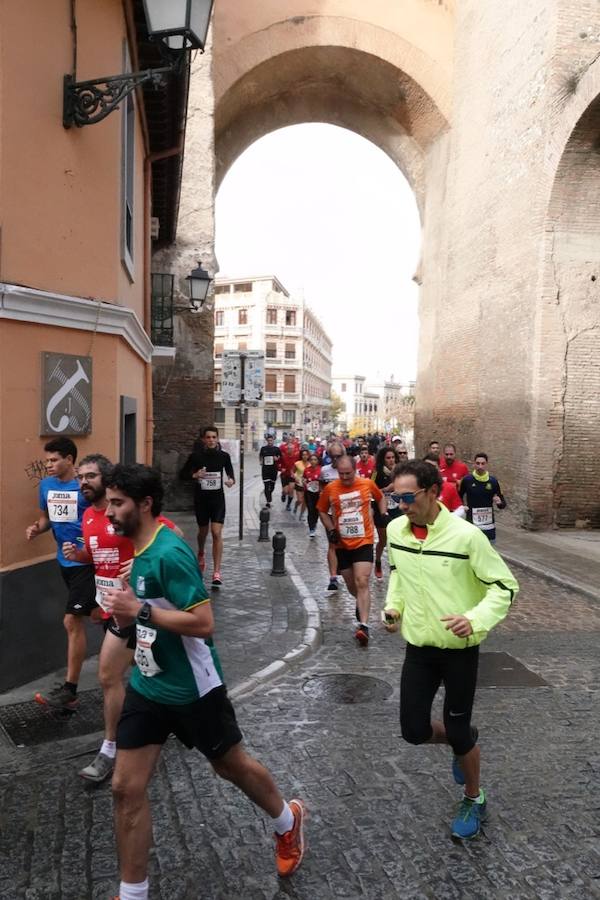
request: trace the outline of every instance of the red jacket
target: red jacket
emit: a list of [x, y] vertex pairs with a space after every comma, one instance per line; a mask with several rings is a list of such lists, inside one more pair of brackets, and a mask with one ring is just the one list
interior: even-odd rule
[[462, 478], [469, 474], [469, 470], [466, 464], [459, 460], [454, 460], [450, 466], [447, 465], [445, 457], [441, 457], [440, 471], [444, 481], [452, 482], [457, 488], [460, 484]]

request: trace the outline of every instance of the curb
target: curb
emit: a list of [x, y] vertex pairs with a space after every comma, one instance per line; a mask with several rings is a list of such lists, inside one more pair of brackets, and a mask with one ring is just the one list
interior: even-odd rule
[[552, 570], [523, 559], [510, 552], [505, 552], [500, 548], [498, 550], [503, 559], [512, 564], [518, 565], [532, 574], [543, 578], [564, 588], [566, 587], [595, 601], [600, 603], [600, 592], [594, 590], [574, 580], [569, 577]]
[[319, 607], [291, 559], [287, 556], [286, 561], [287, 572], [301, 599], [307, 616], [307, 623], [301, 643], [291, 650], [283, 657], [272, 662], [267, 666], [254, 673], [248, 678], [227, 692], [231, 700], [239, 700], [248, 696], [258, 689], [275, 680], [308, 658], [321, 646], [323, 629]]

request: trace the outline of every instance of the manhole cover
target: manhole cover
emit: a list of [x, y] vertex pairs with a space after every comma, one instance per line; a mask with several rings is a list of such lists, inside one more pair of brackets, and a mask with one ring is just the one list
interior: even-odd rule
[[385, 681], [368, 676], [345, 674], [335, 674], [331, 675], [317, 676], [308, 679], [303, 686], [303, 691], [314, 700], [328, 701], [339, 704], [354, 704], [385, 699], [393, 693], [393, 688]]
[[547, 682], [537, 674], [528, 669], [519, 661], [505, 652], [481, 652], [479, 658], [478, 687], [534, 687], [547, 686]]
[[33, 701], [11, 705], [0, 708], [0, 724], [16, 746], [32, 746], [54, 741], [77, 737], [104, 730], [102, 690], [96, 689], [78, 693], [79, 705], [75, 712], [66, 714], [43, 707]]

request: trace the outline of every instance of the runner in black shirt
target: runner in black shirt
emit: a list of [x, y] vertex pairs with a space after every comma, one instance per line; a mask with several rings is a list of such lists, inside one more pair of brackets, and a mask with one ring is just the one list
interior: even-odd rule
[[221, 565], [223, 546], [222, 530], [225, 517], [225, 498], [223, 484], [230, 488], [235, 482], [235, 478], [230, 455], [218, 447], [218, 429], [214, 426], [209, 426], [203, 429], [200, 441], [194, 447], [182, 471], [182, 478], [193, 478], [195, 482], [194, 498], [196, 519], [198, 526], [198, 559], [200, 568], [203, 573], [206, 565], [204, 548], [210, 524], [212, 537], [213, 569], [212, 587], [218, 588], [222, 585], [221, 572]]
[[261, 474], [263, 482], [267, 508], [271, 507], [272, 494], [276, 483], [278, 471], [278, 460], [281, 455], [281, 451], [274, 443], [274, 435], [267, 433], [266, 440], [266, 444], [260, 448], [259, 455], [259, 459], [261, 466]]

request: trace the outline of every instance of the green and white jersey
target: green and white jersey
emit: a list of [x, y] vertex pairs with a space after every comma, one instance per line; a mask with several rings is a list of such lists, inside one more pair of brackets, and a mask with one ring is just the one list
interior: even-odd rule
[[[210, 639], [180, 635], [151, 624], [145, 626], [138, 622], [136, 626], [137, 648], [130, 683], [135, 690], [152, 701], [168, 705], [178, 705], [192, 703], [223, 683], [218, 657]], [[170, 610], [189, 610], [203, 603], [210, 602], [194, 555], [189, 546], [169, 528], [159, 525], [151, 542], [135, 555], [130, 581], [132, 587], [139, 600], [152, 606]]]

